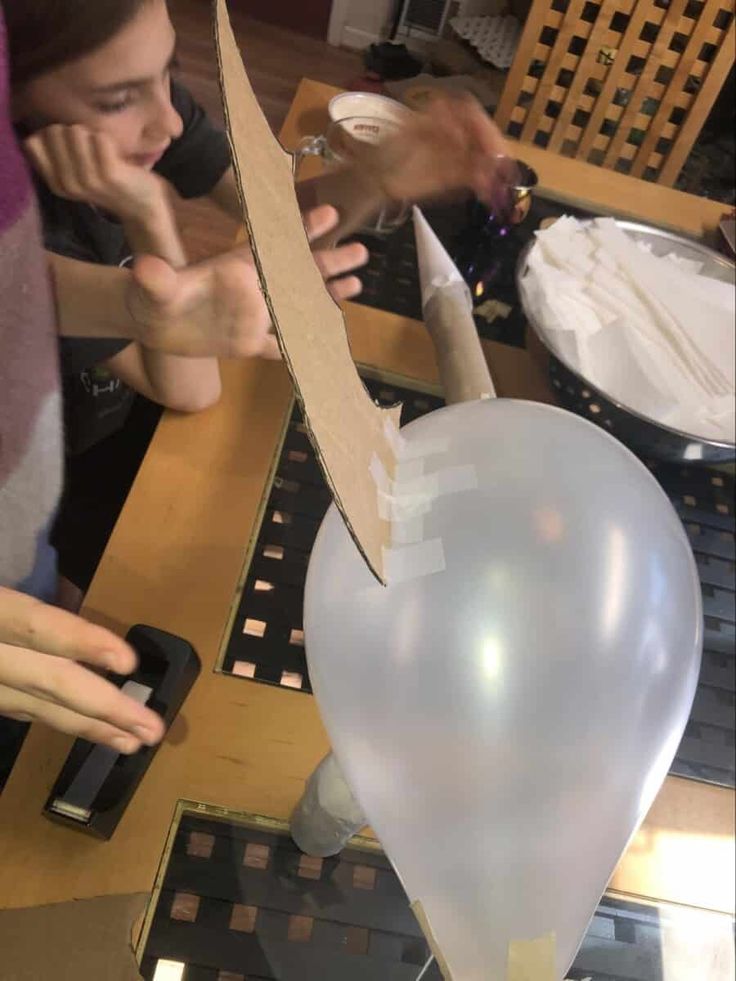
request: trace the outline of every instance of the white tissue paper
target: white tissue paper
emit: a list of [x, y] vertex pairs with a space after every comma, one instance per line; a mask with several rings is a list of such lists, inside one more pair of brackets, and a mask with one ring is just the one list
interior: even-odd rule
[[629, 236], [612, 219], [602, 218], [585, 225], [567, 216], [537, 234], [521, 286], [528, 311], [544, 331], [552, 349], [591, 384], [615, 400], [653, 420], [701, 438], [735, 442], [736, 287], [733, 280], [724, 282], [702, 274], [702, 263], [676, 255], [657, 257], [648, 245]]

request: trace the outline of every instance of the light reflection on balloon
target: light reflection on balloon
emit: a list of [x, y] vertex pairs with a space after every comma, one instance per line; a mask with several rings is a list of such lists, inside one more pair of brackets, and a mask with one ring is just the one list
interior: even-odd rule
[[501, 680], [503, 667], [502, 646], [498, 638], [491, 636], [484, 641], [481, 656], [481, 675], [485, 681], [494, 684]]
[[605, 642], [616, 635], [620, 619], [626, 608], [626, 591], [633, 586], [629, 573], [630, 569], [628, 550], [629, 546], [624, 533], [620, 527], [611, 524], [608, 530], [608, 575], [604, 587], [605, 591], [602, 624]]

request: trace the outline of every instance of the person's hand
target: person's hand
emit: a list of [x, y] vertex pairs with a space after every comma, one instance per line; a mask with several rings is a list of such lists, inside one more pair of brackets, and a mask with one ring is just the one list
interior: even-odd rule
[[[189, 356], [252, 357], [276, 358], [280, 357], [277, 339], [271, 332], [270, 316], [261, 292], [257, 273], [249, 247], [242, 246], [226, 253], [177, 270], [162, 260], [152, 256], [143, 256], [136, 260], [127, 299], [129, 312], [141, 330], [140, 341], [148, 347]], [[333, 297], [338, 301], [359, 293], [360, 283], [355, 276], [339, 279], [367, 260], [367, 250], [358, 243], [315, 252], [315, 259]], [[314, 209], [304, 220], [311, 241], [322, 236], [337, 224], [338, 216], [334, 208], [326, 206]]]
[[165, 183], [159, 176], [143, 167], [132, 164], [122, 158], [114, 142], [107, 134], [92, 130], [82, 124], [68, 125], [54, 124], [39, 131], [25, 141], [25, 148], [33, 164], [53, 193], [61, 197], [90, 204], [109, 212], [124, 220], [142, 220], [150, 210], [165, 200]]
[[247, 357], [279, 358], [277, 339], [270, 333], [270, 316], [260, 289], [259, 279], [249, 247], [245, 245], [177, 270], [158, 257], [147, 255], [136, 258], [126, 296], [128, 311], [139, 328], [139, 342], [150, 349], [183, 356], [236, 358]]
[[114, 685], [87, 668], [83, 664], [127, 675], [136, 668], [136, 656], [132, 649], [116, 635], [75, 615], [41, 602], [17, 591], [0, 587], [0, 714], [22, 721], [40, 722], [60, 731], [108, 746], [124, 754], [134, 753], [143, 745], [152, 745], [160, 741], [165, 731], [160, 715], [125, 695]]
[[513, 176], [513, 169], [502, 134], [478, 101], [470, 95], [438, 94], [428, 102], [425, 110], [411, 113], [397, 132], [377, 145], [348, 137], [350, 162], [367, 170], [387, 197], [399, 200], [419, 200], [461, 190], [471, 190], [483, 201], [491, 204], [499, 184], [506, 184]]
[[[346, 275], [367, 263], [369, 256], [368, 250], [361, 243], [351, 243], [333, 248], [315, 249], [313, 253], [317, 265], [327, 283], [329, 292], [338, 303], [358, 295], [362, 289], [362, 283], [356, 275]], [[305, 226], [310, 242], [319, 241], [336, 227], [339, 219], [337, 210], [331, 206], [325, 205], [307, 211], [304, 216]]]

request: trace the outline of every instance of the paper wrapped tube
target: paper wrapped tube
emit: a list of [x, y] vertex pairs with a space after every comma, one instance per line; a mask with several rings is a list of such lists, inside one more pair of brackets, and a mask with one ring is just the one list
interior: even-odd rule
[[495, 391], [470, 308], [465, 284], [454, 283], [436, 290], [424, 308], [425, 323], [434, 345], [441, 381], [447, 404], [493, 397]]
[[495, 396], [494, 388], [472, 315], [472, 302], [468, 288], [457, 268], [419, 209], [414, 207], [414, 224], [423, 312], [426, 325], [434, 344], [441, 382], [448, 403], [476, 400]]

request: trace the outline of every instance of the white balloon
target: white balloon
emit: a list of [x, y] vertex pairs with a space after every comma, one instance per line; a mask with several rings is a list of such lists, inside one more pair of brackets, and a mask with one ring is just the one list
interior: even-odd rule
[[472, 464], [479, 486], [437, 497], [423, 518], [425, 542], [440, 539], [446, 569], [383, 585], [374, 581], [333, 506], [320, 529], [309, 567], [305, 603], [306, 647], [312, 684], [339, 763], [412, 900], [420, 900], [455, 981], [486, 981], [505, 977], [509, 943], [555, 932], [557, 974], [564, 977], [613, 870], [667, 773], [689, 715], [699, 671], [702, 636], [700, 588], [694, 559], [680, 520], [653, 476], [623, 445], [583, 419], [549, 406], [506, 400], [457, 404], [423, 417], [401, 431], [411, 449], [428, 440], [447, 440], [448, 450], [424, 459], [425, 474]]

